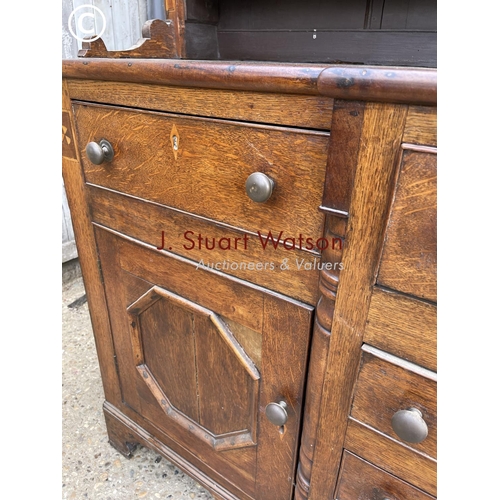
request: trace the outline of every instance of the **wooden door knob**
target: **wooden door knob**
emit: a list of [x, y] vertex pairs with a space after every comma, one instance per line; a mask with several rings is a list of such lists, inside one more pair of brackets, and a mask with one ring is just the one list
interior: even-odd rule
[[86, 147], [86, 154], [88, 158], [93, 164], [98, 165], [102, 164], [104, 162], [109, 162], [113, 159], [114, 155], [114, 151], [112, 146], [106, 139], [101, 139], [99, 143], [93, 142], [88, 143]]

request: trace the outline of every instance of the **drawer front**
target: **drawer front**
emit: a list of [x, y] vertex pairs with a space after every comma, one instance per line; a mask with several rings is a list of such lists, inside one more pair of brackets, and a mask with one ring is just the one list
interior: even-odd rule
[[[313, 243], [322, 236], [324, 216], [317, 210], [321, 203], [325, 173], [328, 133], [199, 118], [191, 118], [153, 112], [141, 112], [112, 107], [74, 104], [79, 142], [86, 182], [204, 217], [255, 233], [259, 231], [267, 237], [270, 230], [274, 237], [312, 238]], [[269, 201], [257, 204], [246, 195], [245, 181], [252, 172], [262, 172], [274, 181], [274, 189]], [[111, 162], [95, 165], [89, 161], [85, 153], [85, 146], [90, 142], [98, 142], [104, 138], [114, 147], [115, 155]]]
[[[227, 276], [197, 268], [194, 263], [175, 256], [166, 256], [141, 244], [134, 243], [98, 226], [95, 230], [100, 257], [122, 395], [121, 411], [189, 461], [191, 454], [208, 470], [211, 477], [232, 491], [239, 498], [286, 500], [291, 498], [303, 402], [303, 391], [313, 314], [312, 307]], [[285, 420], [280, 427], [271, 423], [264, 412], [268, 403], [285, 403]]]
[[431, 500], [435, 497], [433, 497], [392, 475], [347, 451], [344, 451], [339, 481], [335, 498], [337, 500]]
[[[436, 400], [436, 381], [433, 373], [401, 360], [369, 346], [365, 345], [351, 411], [351, 416], [358, 421], [373, 428], [421, 453], [436, 459], [436, 425], [437, 421]], [[393, 427], [393, 417], [398, 412], [406, 411], [411, 409], [415, 409], [422, 413], [421, 419], [409, 420], [404, 426], [426, 426], [428, 434], [421, 442], [417, 443], [406, 441], [397, 434]]]
[[424, 367], [433, 371], [437, 371], [437, 307], [433, 304], [397, 293], [374, 287], [372, 296], [363, 340], [368, 344]]
[[377, 280], [377, 284], [433, 301], [437, 300], [437, 286], [436, 277], [437, 255], [437, 166], [435, 150], [428, 147], [426, 151], [405, 149], [403, 151], [398, 183], [391, 212]]

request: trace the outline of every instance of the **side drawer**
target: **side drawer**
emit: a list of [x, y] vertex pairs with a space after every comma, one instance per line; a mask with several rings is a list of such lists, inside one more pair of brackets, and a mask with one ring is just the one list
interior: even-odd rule
[[[355, 390], [351, 413], [351, 417], [362, 423], [411, 448], [432, 458], [436, 458], [437, 419], [436, 402], [436, 377], [434, 373], [402, 360], [370, 346], [364, 345], [361, 366]], [[408, 411], [412, 409], [421, 412], [421, 418], [414, 421], [405, 422], [405, 429], [407, 433], [410, 426], [426, 427], [428, 434], [422, 441], [417, 443], [402, 439], [395, 431], [393, 418], [396, 413]]]
[[347, 451], [344, 451], [340, 475], [340, 478], [335, 496], [335, 500], [430, 500], [434, 498], [422, 491]]

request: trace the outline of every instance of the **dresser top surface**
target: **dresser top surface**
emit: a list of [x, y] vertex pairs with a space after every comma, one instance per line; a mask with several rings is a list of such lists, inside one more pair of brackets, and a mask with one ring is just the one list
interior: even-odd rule
[[343, 99], [391, 102], [430, 105], [435, 105], [437, 97], [437, 73], [436, 69], [351, 65], [337, 65], [220, 61], [209, 61], [174, 59], [119, 59], [87, 58], [62, 60], [63, 77], [70, 78], [195, 87], [297, 94], [320, 95]]

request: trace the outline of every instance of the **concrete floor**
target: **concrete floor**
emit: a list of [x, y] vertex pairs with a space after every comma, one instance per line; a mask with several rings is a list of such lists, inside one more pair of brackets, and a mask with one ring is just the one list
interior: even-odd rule
[[84, 300], [80, 306], [69, 308], [69, 304], [85, 295], [82, 278], [72, 276], [72, 280], [63, 284], [62, 301], [63, 337], [62, 414], [63, 418], [62, 461], [62, 499], [124, 500], [143, 499], [147, 500], [166, 499], [214, 499], [209, 493], [193, 480], [156, 453], [140, 446], [131, 459], [126, 459], [109, 444], [102, 411], [104, 398], [87, 304]]

